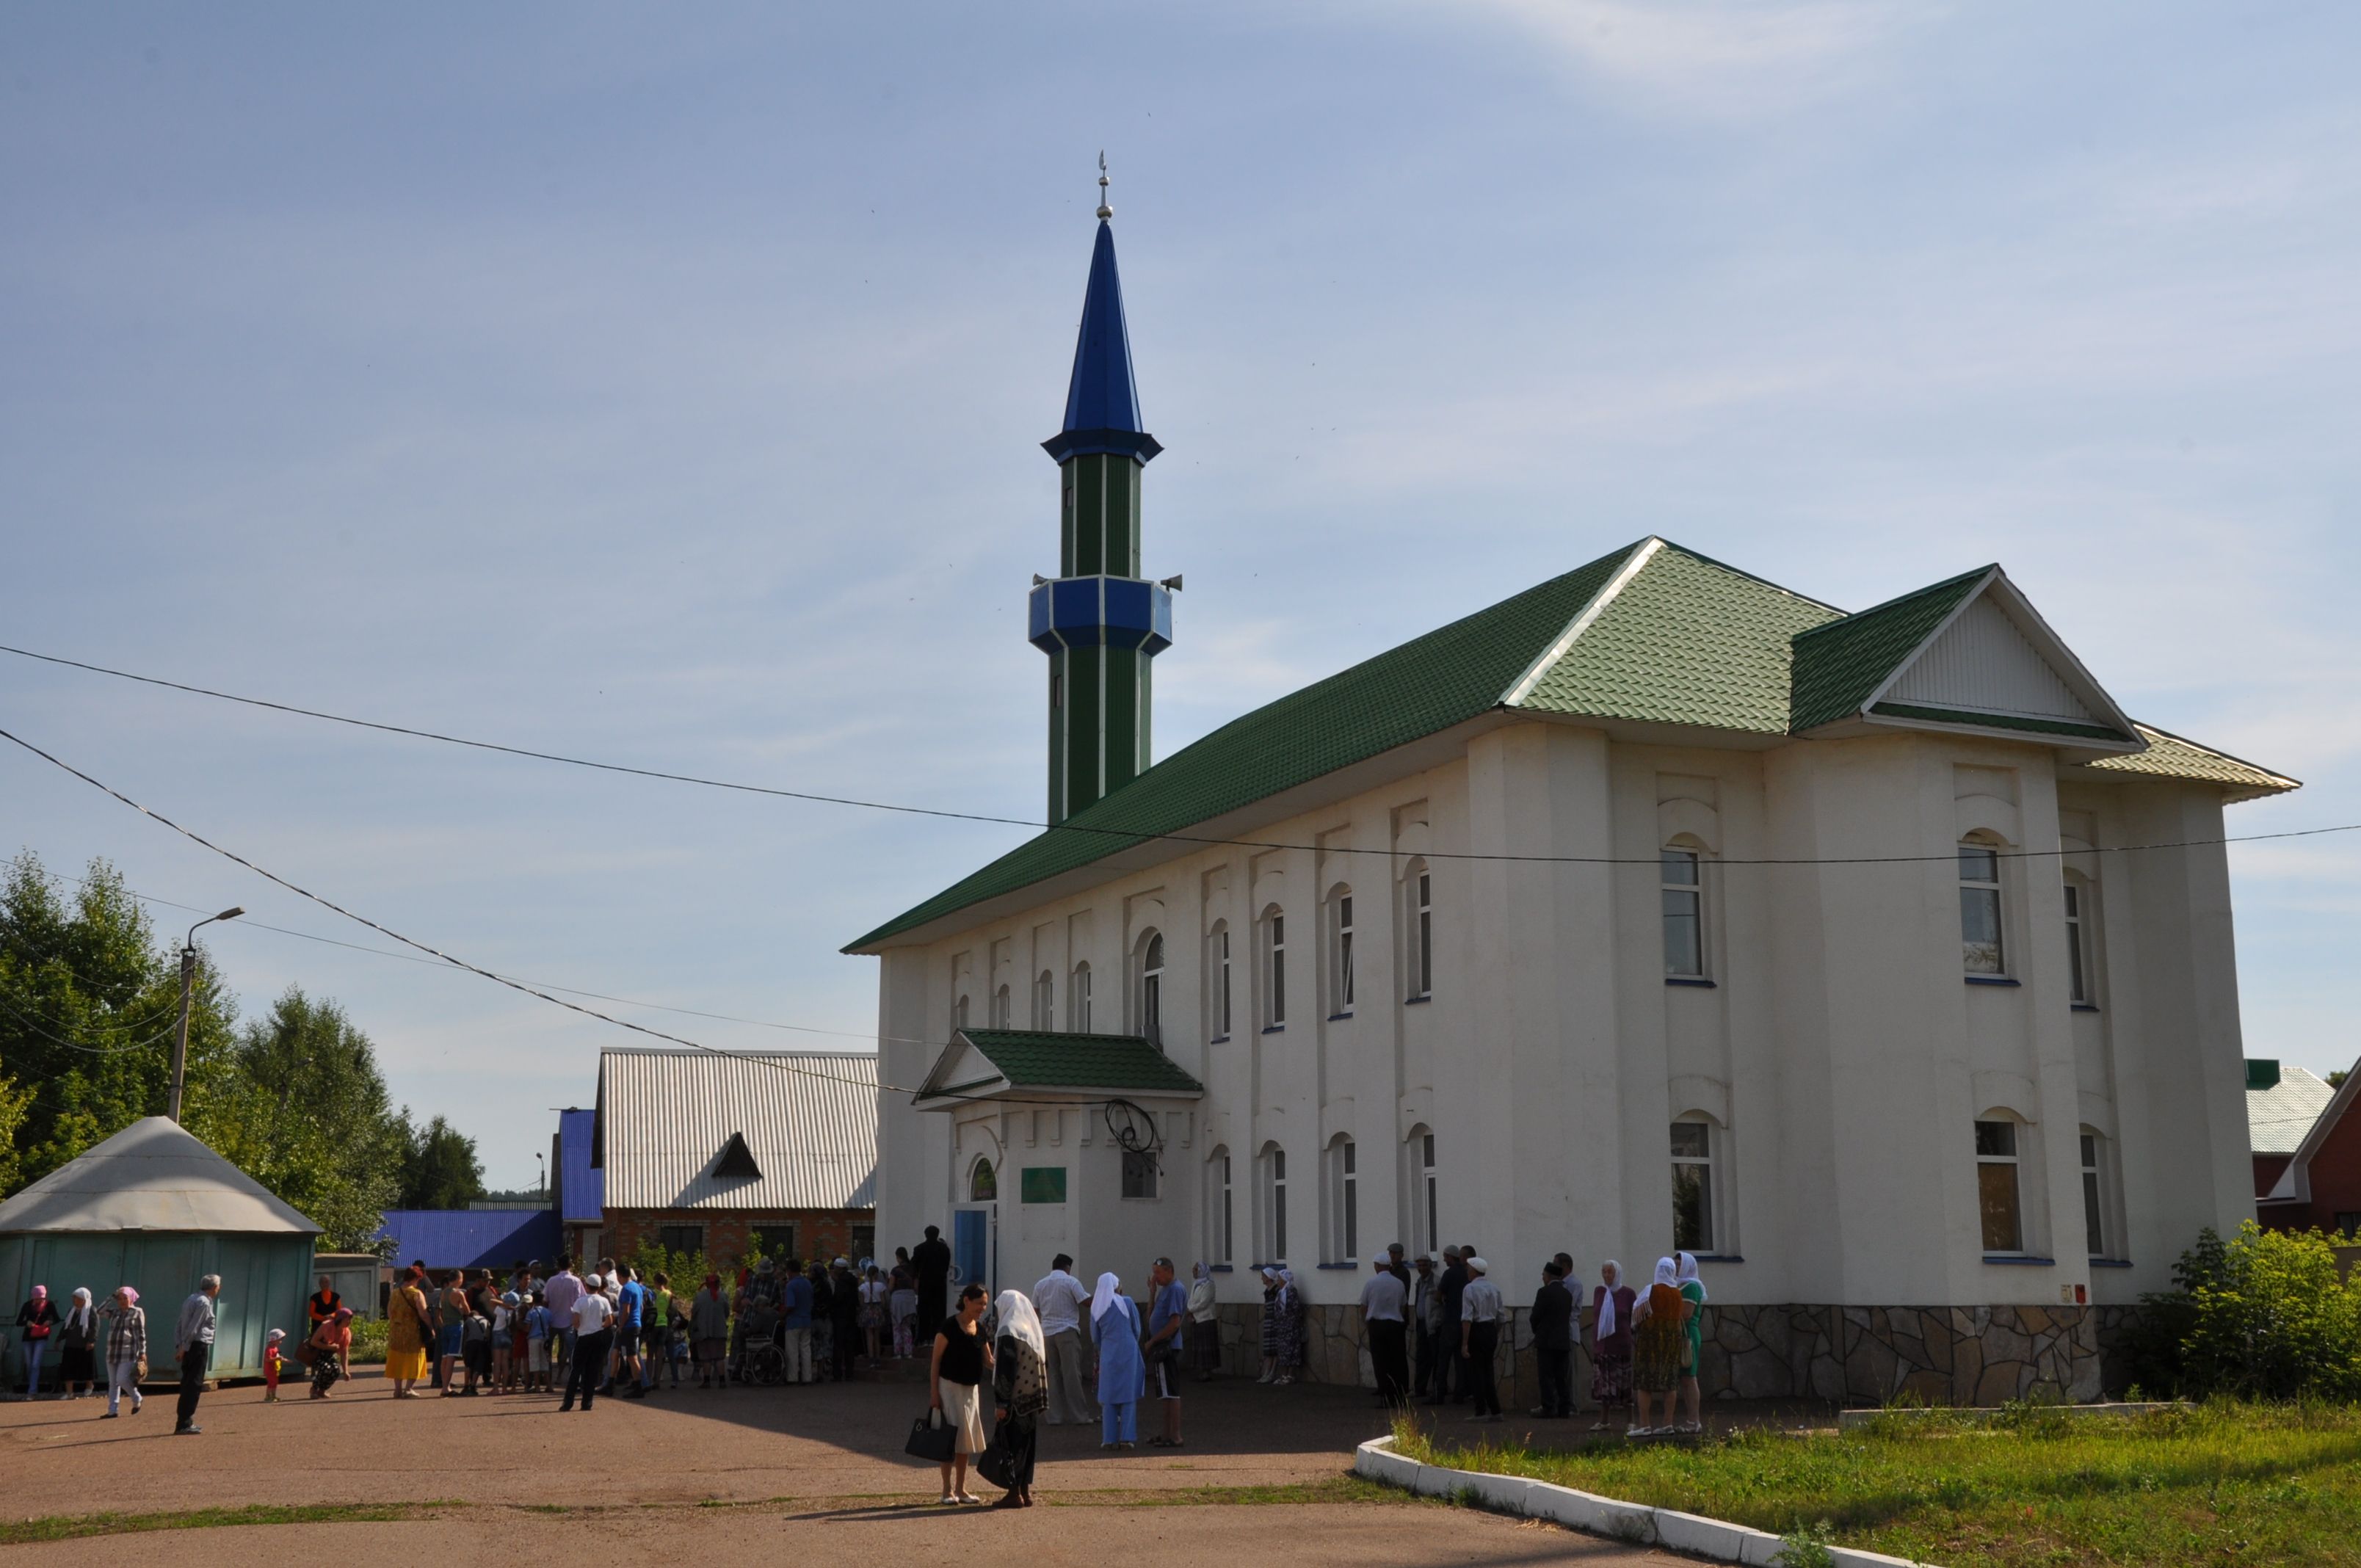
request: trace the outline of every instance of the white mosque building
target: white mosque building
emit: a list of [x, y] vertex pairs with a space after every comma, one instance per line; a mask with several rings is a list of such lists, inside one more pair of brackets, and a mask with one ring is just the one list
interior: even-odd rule
[[851, 944], [881, 962], [880, 1242], [943, 1225], [966, 1276], [1028, 1287], [1060, 1250], [1139, 1290], [1153, 1256], [1210, 1262], [1234, 1341], [1259, 1314], [1258, 1263], [1290, 1266], [1312, 1308], [1312, 1376], [1355, 1378], [1361, 1278], [1387, 1244], [1476, 1243], [1512, 1303], [1530, 1299], [1543, 1259], [1566, 1250], [1586, 1287], [1610, 1256], [1639, 1277], [1676, 1245], [1698, 1254], [1708, 1291], [1708, 1394], [1988, 1402], [2047, 1387], [2091, 1396], [2114, 1329], [2197, 1234], [2254, 1214], [2224, 808], [2296, 782], [2128, 717], [1996, 565], [1850, 613], [1653, 536], [1616, 549], [1244, 716], [1151, 766], [1150, 660], [1172, 640], [1170, 594], [1141, 567], [1141, 472], [1160, 448], [1139, 420], [1110, 228], [1102, 211], [1063, 431], [1045, 444], [1061, 468], [1061, 576], [1034, 589], [1030, 637], [1049, 653], [1049, 829]]

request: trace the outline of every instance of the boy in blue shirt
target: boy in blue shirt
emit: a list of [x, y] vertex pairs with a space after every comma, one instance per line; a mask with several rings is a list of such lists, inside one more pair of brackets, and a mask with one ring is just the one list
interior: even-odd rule
[[535, 1292], [532, 1298], [533, 1304], [526, 1315], [528, 1344], [527, 1389], [531, 1392], [538, 1378], [538, 1386], [544, 1390], [551, 1388], [551, 1369], [550, 1348], [552, 1325], [551, 1315], [543, 1294]]
[[[633, 1398], [645, 1397], [640, 1383], [639, 1341], [643, 1323], [646, 1292], [629, 1264], [618, 1266], [623, 1281], [618, 1291], [615, 1313], [615, 1353], [624, 1384], [624, 1392]], [[609, 1376], [605, 1392], [615, 1393], [615, 1377]]]

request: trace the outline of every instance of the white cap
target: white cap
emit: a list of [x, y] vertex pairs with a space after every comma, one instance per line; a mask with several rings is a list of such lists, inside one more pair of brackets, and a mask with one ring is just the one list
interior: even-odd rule
[[1470, 1255], [1462, 1259], [1466, 1266], [1480, 1274], [1488, 1274], [1488, 1265], [1482, 1257]]
[[584, 1282], [590, 1290], [597, 1291], [603, 1288], [603, 1281], [601, 1276], [595, 1272], [587, 1276]]

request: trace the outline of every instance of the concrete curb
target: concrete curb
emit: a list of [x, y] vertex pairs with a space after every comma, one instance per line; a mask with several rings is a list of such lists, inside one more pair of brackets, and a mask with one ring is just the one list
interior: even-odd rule
[[[1361, 1476], [1429, 1497], [1474, 1496], [1487, 1509], [1555, 1522], [1585, 1532], [1642, 1546], [1657, 1546], [1716, 1561], [1763, 1568], [1776, 1568], [1782, 1538], [1751, 1528], [1677, 1511], [1597, 1496], [1548, 1482], [1425, 1465], [1398, 1454], [1389, 1435], [1365, 1442], [1356, 1451], [1354, 1472]], [[1832, 1546], [1828, 1550], [1838, 1568], [1922, 1568], [1908, 1560], [1853, 1548]]]

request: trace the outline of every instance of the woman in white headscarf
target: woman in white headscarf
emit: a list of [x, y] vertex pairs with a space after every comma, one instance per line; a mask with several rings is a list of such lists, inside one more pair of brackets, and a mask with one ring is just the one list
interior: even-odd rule
[[1220, 1368], [1221, 1350], [1215, 1288], [1207, 1265], [1201, 1261], [1192, 1265], [1192, 1277], [1187, 1299], [1188, 1323], [1183, 1353], [1185, 1364], [1200, 1382], [1211, 1381]]
[[[1678, 1290], [1676, 1264], [1671, 1256], [1658, 1259], [1651, 1288], [1633, 1311], [1636, 1420], [1628, 1434], [1635, 1436], [1663, 1435], [1675, 1431], [1675, 1397], [1686, 1348], [1686, 1320], [1694, 1309]], [[1662, 1398], [1663, 1423], [1652, 1426], [1649, 1414], [1654, 1398]]]
[[1001, 1509], [1033, 1506], [1032, 1486], [1038, 1453], [1038, 1420], [1048, 1409], [1046, 1337], [1033, 1301], [1017, 1290], [1005, 1290], [996, 1302], [998, 1332], [994, 1361], [994, 1385], [998, 1418], [990, 1447], [1005, 1454], [1006, 1467], [990, 1478], [1004, 1479], [1007, 1491], [991, 1506]]
[[77, 1288], [71, 1294], [71, 1305], [56, 1332], [60, 1360], [60, 1376], [66, 1398], [74, 1399], [95, 1391], [95, 1350], [98, 1328], [92, 1292], [86, 1288]]
[[1624, 1282], [1620, 1262], [1607, 1260], [1601, 1266], [1601, 1283], [1593, 1290], [1594, 1323], [1591, 1344], [1593, 1374], [1592, 1396], [1601, 1408], [1601, 1413], [1592, 1431], [1608, 1431], [1614, 1409], [1631, 1405], [1632, 1318], [1636, 1293]]
[[1686, 1415], [1677, 1430], [1685, 1432], [1702, 1433], [1700, 1374], [1702, 1352], [1703, 1308], [1708, 1295], [1698, 1273], [1697, 1259], [1687, 1251], [1676, 1253], [1675, 1286], [1686, 1303], [1685, 1324], [1686, 1346], [1685, 1365], [1680, 1391]]
[[1137, 1402], [1145, 1391], [1145, 1360], [1141, 1348], [1141, 1325], [1137, 1306], [1121, 1293], [1118, 1277], [1111, 1272], [1099, 1276], [1091, 1308], [1092, 1331], [1098, 1358], [1098, 1393], [1103, 1413], [1103, 1449], [1131, 1449], [1137, 1445]]

